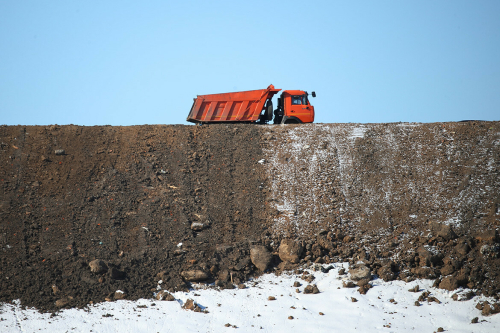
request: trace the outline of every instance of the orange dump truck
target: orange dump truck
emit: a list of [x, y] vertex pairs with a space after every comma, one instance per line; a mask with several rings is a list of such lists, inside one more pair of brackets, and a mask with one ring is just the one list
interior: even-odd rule
[[[272, 84], [266, 89], [205, 95], [198, 95], [195, 99], [187, 120], [194, 123], [240, 122], [266, 123], [272, 120], [274, 115], [274, 124], [305, 123], [310, 123], [314, 121], [314, 108], [309, 101], [307, 92], [299, 90], [289, 90], [283, 91], [278, 99], [277, 108], [273, 110], [272, 98], [282, 89], [275, 89]], [[312, 92], [312, 96], [315, 97], [315, 92]]]

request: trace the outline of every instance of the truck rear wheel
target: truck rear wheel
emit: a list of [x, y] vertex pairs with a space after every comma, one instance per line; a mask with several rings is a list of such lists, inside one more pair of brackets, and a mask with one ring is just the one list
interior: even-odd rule
[[271, 100], [269, 100], [266, 107], [265, 114], [264, 112], [265, 119], [269, 121], [272, 120], [273, 116], [273, 105]]

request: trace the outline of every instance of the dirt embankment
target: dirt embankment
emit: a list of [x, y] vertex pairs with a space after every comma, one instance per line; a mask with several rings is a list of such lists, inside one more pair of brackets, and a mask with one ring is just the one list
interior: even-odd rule
[[[50, 310], [65, 306], [79, 306], [118, 297], [115, 290], [123, 290], [127, 299], [151, 297], [159, 280], [170, 290], [187, 288], [192, 280], [215, 281], [221, 288], [229, 288], [260, 272], [250, 250], [261, 244], [273, 253], [284, 237], [303, 241], [302, 261], [331, 262], [341, 260], [364, 261], [373, 272], [385, 277], [410, 280], [416, 277], [442, 278], [442, 287], [467, 286], [492, 295], [500, 291], [499, 250], [498, 240], [500, 183], [500, 126], [498, 122], [472, 123], [418, 124], [262, 126], [244, 125], [99, 127], [60, 126], [0, 127], [0, 261], [0, 302], [20, 298], [24, 304]], [[268, 257], [269, 267], [280, 264], [279, 256]], [[101, 261], [93, 273], [88, 264], [96, 259]], [[281, 264], [280, 268], [294, 267]]]

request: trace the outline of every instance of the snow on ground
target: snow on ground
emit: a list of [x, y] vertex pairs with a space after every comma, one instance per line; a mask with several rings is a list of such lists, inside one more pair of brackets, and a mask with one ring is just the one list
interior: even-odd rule
[[[342, 279], [347, 279], [347, 275], [339, 276], [338, 270], [348, 264], [333, 264], [334, 268], [327, 273], [308, 269], [316, 277], [315, 281], [320, 291], [318, 295], [298, 293], [292, 283], [301, 281], [300, 292], [307, 284], [296, 275], [280, 275], [269, 274], [247, 283], [248, 289], [220, 290], [209, 288], [175, 293], [176, 301], [171, 302], [148, 299], [100, 303], [84, 309], [71, 309], [61, 311], [54, 316], [40, 313], [32, 309], [23, 309], [17, 304], [3, 304], [0, 308], [0, 332], [182, 332], [372, 332], [435, 332], [441, 326], [445, 332], [500, 332], [500, 314], [487, 317], [482, 316], [474, 306], [487, 298], [477, 296], [468, 301], [452, 301], [453, 292], [432, 288], [432, 280], [419, 280], [407, 284], [400, 281], [385, 282], [380, 279], [372, 280], [373, 288], [365, 295], [358, 294], [357, 288], [342, 288]], [[180, 305], [190, 298], [210, 312], [206, 314], [182, 309]], [[440, 300], [442, 304], [423, 302], [418, 307], [413, 305], [423, 291], [430, 291], [432, 296]], [[413, 293], [407, 290], [418, 284], [421, 292]], [[471, 324], [473, 317], [479, 317], [479, 323]], [[274, 296], [277, 300], [269, 301], [268, 296]], [[358, 302], [352, 301], [353, 296]]]

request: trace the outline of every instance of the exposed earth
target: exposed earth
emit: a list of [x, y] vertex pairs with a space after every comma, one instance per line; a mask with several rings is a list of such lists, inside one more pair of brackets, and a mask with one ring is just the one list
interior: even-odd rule
[[[500, 241], [497, 230], [500, 225], [500, 122], [465, 122], [425, 124], [379, 124], [241, 125], [229, 124], [194, 126], [170, 125], [120, 127], [102, 126], [0, 126], [0, 301], [9, 302], [19, 298], [24, 305], [47, 311], [122, 298], [133, 299], [152, 297], [160, 279], [164, 288], [172, 291], [188, 289], [191, 282], [215, 283], [218, 288], [235, 288], [242, 282], [267, 270], [279, 272], [295, 269], [303, 262], [326, 263], [348, 261], [386, 280], [425, 278], [435, 279], [438, 287], [451, 290], [464, 286], [489, 296], [500, 297]], [[369, 292], [369, 280], [357, 279], [351, 276], [362, 292]]]

